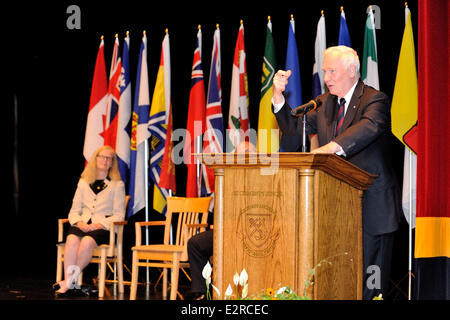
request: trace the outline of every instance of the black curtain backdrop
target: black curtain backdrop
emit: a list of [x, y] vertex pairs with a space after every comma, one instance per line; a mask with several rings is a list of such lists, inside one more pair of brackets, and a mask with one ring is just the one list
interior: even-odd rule
[[[7, 54], [4, 63], [6, 90], [2, 134], [6, 141], [3, 145], [3, 171], [6, 178], [2, 215], [2, 267], [8, 272], [16, 271], [20, 274], [37, 272], [54, 274], [56, 265], [57, 218], [67, 217], [78, 178], [84, 166], [82, 153], [94, 66], [101, 35], [105, 41], [105, 63], [109, 73], [115, 33], [119, 34], [121, 53], [126, 30], [130, 32], [130, 50], [132, 89], [134, 94], [138, 54], [143, 30], [147, 31], [150, 94], [152, 95], [160, 57], [161, 44], [166, 27], [170, 35], [172, 79], [172, 97], [174, 129], [186, 127], [193, 53], [198, 24], [202, 25], [203, 41], [203, 67], [206, 89], [209, 75], [213, 33], [218, 23], [221, 30], [222, 86], [224, 125], [227, 126], [233, 55], [240, 21], [244, 22], [250, 109], [250, 127], [257, 129], [260, 94], [262, 62], [265, 43], [267, 17], [271, 15], [278, 68], [284, 68], [290, 15], [294, 14], [304, 102], [311, 99], [315, 35], [321, 9], [325, 12], [327, 46], [337, 45], [339, 29], [340, 7], [344, 6], [352, 44], [362, 60], [366, 10], [369, 5], [377, 5], [381, 11], [381, 28], [376, 31], [378, 51], [380, 87], [392, 99], [397, 66], [404, 26], [404, 1], [396, 0], [326, 1], [274, 1], [270, 2], [222, 1], [185, 1], [181, 3], [172, 1], [64, 1], [54, 2], [15, 2], [3, 15], [10, 18], [2, 22], [2, 51]], [[407, 229], [403, 224], [395, 247], [393, 280], [399, 282], [407, 271]], [[14, 99], [17, 99], [18, 115], [17, 140], [19, 180], [19, 210], [14, 204], [13, 154], [14, 149]], [[69, 30], [65, 24], [70, 15], [66, 13], [67, 7], [74, 4], [81, 8], [81, 29]], [[392, 152], [400, 183], [402, 178], [403, 146], [393, 141]], [[180, 164], [176, 168], [178, 196], [185, 195], [186, 166]], [[417, 40], [417, 0], [408, 2], [412, 15], [414, 34]], [[30, 258], [26, 259], [16, 253], [20, 246], [26, 246]], [[152, 219], [160, 219], [153, 211]], [[143, 214], [134, 218], [143, 220]]]

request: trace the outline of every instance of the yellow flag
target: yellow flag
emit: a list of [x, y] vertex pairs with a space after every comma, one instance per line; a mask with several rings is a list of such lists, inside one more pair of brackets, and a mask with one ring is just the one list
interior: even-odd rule
[[408, 8], [406, 14], [407, 14], [405, 28], [403, 36], [397, 72], [391, 110], [392, 122], [392, 132], [399, 140], [407, 146], [403, 139], [405, 134], [417, 123], [418, 98], [417, 79], [415, 51], [410, 10]]
[[150, 151], [151, 155], [150, 160], [150, 175], [154, 183], [153, 208], [158, 212], [163, 213], [167, 203], [165, 199], [168, 195], [168, 191], [163, 188], [158, 187], [161, 174], [161, 169], [164, 152], [167, 129], [168, 116], [168, 112], [170, 104], [170, 73], [169, 36], [167, 31], [162, 44], [161, 52], [160, 65], [158, 71], [151, 105], [149, 126], [149, 130], [151, 134]]
[[275, 72], [275, 50], [272, 35], [272, 28], [270, 20], [269, 21], [267, 27], [266, 43], [262, 74], [262, 85], [258, 124], [258, 152], [265, 153], [279, 152], [279, 128], [275, 117], [271, 110], [272, 102], [271, 102], [273, 94], [272, 86], [272, 82]]

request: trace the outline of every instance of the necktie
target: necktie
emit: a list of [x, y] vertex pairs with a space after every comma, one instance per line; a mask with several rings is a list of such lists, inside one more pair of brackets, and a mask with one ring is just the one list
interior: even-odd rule
[[337, 122], [336, 127], [335, 136], [337, 136], [341, 133], [344, 120], [345, 102], [346, 102], [344, 98], [341, 98], [340, 100], [338, 112], [337, 117]]

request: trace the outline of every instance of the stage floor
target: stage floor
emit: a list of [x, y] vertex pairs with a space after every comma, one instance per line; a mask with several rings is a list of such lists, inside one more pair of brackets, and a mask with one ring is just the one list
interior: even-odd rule
[[[97, 287], [93, 282], [92, 278], [84, 278], [85, 283], [94, 290], [89, 296], [81, 297], [56, 298], [51, 288], [55, 280], [55, 275], [50, 274], [46, 275], [28, 275], [22, 274], [5, 276], [4, 273], [0, 278], [0, 300], [92, 300], [129, 300], [130, 290], [129, 280], [125, 274], [125, 294], [118, 294], [118, 285], [114, 283], [107, 283], [105, 289], [105, 295], [102, 299], [98, 298], [96, 291]], [[145, 275], [141, 278], [137, 293], [137, 300], [162, 300], [162, 280], [155, 286], [158, 276], [153, 275], [150, 279], [150, 285], [145, 285]], [[180, 276], [180, 282], [178, 290], [183, 295], [189, 291], [190, 287], [187, 279], [181, 279], [185, 276]], [[167, 294], [170, 295], [170, 287]], [[109, 279], [114, 279], [111, 275]]]

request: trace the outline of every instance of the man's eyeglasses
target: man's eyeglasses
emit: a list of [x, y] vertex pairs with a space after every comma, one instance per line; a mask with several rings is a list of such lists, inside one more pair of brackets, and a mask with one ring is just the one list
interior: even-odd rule
[[111, 157], [101, 155], [97, 155], [97, 158], [101, 158], [99, 159], [104, 160], [112, 161], [113, 158]]

